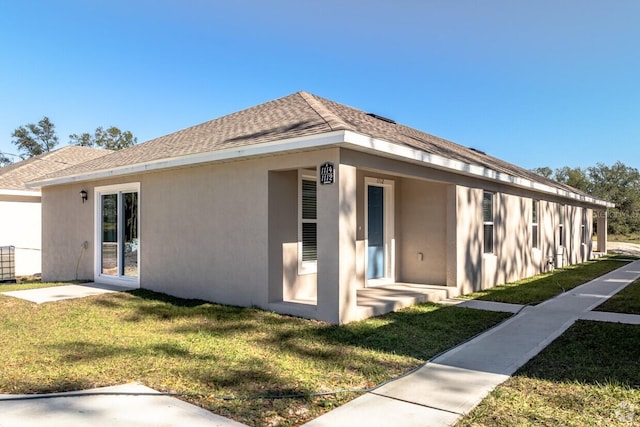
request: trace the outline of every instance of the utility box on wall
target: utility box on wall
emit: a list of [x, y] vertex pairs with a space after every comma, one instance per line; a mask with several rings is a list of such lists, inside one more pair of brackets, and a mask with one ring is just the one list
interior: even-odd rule
[[15, 274], [15, 246], [0, 246], [0, 282], [9, 282], [13, 283], [16, 281]]

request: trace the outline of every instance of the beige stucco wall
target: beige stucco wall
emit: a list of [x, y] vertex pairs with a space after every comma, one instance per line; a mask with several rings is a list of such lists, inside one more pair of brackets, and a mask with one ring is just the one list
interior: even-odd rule
[[[269, 226], [273, 228], [273, 235], [286, 237], [280, 244], [282, 253], [286, 253], [287, 244], [296, 243], [289, 229], [280, 230], [277, 223], [269, 224], [269, 171], [290, 170], [315, 167], [325, 161], [337, 158], [337, 148], [298, 154], [156, 172], [88, 183], [46, 187], [42, 192], [46, 206], [43, 218], [43, 232], [48, 235], [43, 252], [44, 280], [70, 280], [76, 278], [76, 264], [79, 279], [93, 279], [94, 229], [93, 201], [81, 204], [79, 191], [84, 188], [92, 196], [94, 187], [131, 182], [140, 182], [140, 287], [187, 298], [200, 298], [234, 305], [267, 307], [270, 299]], [[286, 211], [285, 219], [297, 214], [297, 202]], [[281, 267], [274, 267], [281, 278], [284, 273]], [[85, 252], [81, 247], [85, 240], [89, 246]], [[277, 196], [271, 201], [278, 203]]]
[[41, 208], [40, 197], [9, 196], [5, 195], [0, 198], [0, 246], [15, 246], [15, 276], [36, 274], [41, 272]]
[[[455, 286], [464, 294], [544, 271], [547, 258], [557, 252], [558, 200], [540, 200], [540, 249], [531, 248], [531, 199], [536, 194], [460, 175], [337, 148], [162, 171], [87, 183], [47, 187], [43, 189], [43, 233], [46, 237], [43, 247], [43, 280], [94, 279], [94, 202], [81, 203], [79, 190], [87, 190], [91, 196], [96, 186], [135, 182], [140, 183], [140, 287], [187, 298], [199, 298], [231, 305], [254, 306], [340, 323], [350, 319], [356, 304], [356, 289], [365, 287], [365, 208], [364, 203], [365, 177], [393, 180], [395, 197], [396, 281]], [[327, 160], [336, 164], [336, 183], [318, 186], [318, 271], [313, 274], [298, 274], [298, 169], [316, 169]], [[496, 193], [495, 254], [482, 254], [482, 204], [483, 188]], [[581, 230], [571, 232], [568, 225], [583, 215], [583, 207], [569, 209], [565, 223], [572, 261], [579, 261], [590, 255], [590, 247], [575, 244]], [[315, 300], [318, 304], [286, 305], [286, 301]]]
[[404, 282], [423, 284], [446, 285], [446, 265], [447, 261], [446, 242], [446, 219], [447, 211], [446, 198], [447, 186], [443, 184], [404, 178], [400, 180], [398, 195], [398, 212], [397, 217], [398, 229], [397, 260], [398, 272], [397, 277], [399, 281]]

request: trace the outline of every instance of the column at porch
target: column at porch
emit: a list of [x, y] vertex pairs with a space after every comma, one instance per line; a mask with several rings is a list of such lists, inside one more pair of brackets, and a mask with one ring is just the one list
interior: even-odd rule
[[597, 219], [597, 252], [605, 253], [606, 255], [607, 249], [607, 226], [608, 228], [607, 219], [607, 210], [598, 212]]
[[334, 183], [328, 184], [318, 183], [318, 197], [317, 201], [318, 229], [317, 296], [317, 319], [336, 324], [348, 322], [357, 308], [356, 279], [356, 229], [357, 225], [356, 214], [356, 168], [348, 165], [335, 165]]

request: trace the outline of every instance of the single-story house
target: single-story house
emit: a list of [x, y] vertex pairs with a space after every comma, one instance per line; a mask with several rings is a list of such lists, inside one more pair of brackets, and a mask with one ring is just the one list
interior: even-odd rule
[[[67, 280], [80, 277], [107, 284], [144, 288], [177, 296], [241, 306], [250, 306], [335, 323], [344, 323], [397, 308], [420, 297], [447, 297], [487, 288], [546, 271], [552, 265], [568, 265], [592, 258], [593, 214], [598, 213], [598, 252], [606, 249], [606, 209], [613, 205], [481, 152], [402, 125], [390, 119], [349, 107], [303, 91], [127, 148], [38, 179], [32, 185], [41, 186], [43, 206], [43, 280]], [[79, 192], [87, 191], [90, 203], [81, 203]], [[84, 257], [79, 258], [80, 248], [88, 248]]]
[[26, 188], [26, 183], [44, 175], [52, 173], [76, 164], [82, 163], [108, 154], [110, 150], [73, 146], [67, 146], [62, 148], [41, 154], [0, 168], [0, 247], [14, 247], [14, 254], [15, 260], [14, 271], [16, 276], [31, 275], [41, 273], [41, 193], [39, 188]]

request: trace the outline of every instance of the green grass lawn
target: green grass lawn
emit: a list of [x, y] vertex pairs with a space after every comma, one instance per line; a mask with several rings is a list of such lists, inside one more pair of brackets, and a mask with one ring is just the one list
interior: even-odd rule
[[487, 398], [456, 425], [460, 427], [473, 426], [528, 426], [532, 425], [549, 426], [640, 426], [640, 327], [633, 325], [579, 321], [522, 368], [511, 378], [491, 392]]
[[[298, 425], [355, 397], [357, 392], [305, 398], [267, 399], [259, 396], [299, 394], [347, 389], [368, 388], [418, 367], [429, 358], [507, 318], [507, 314], [424, 304], [383, 316], [339, 327], [317, 322], [274, 314], [256, 309], [231, 307], [174, 298], [142, 290], [37, 305], [0, 294], [0, 393], [39, 393], [77, 390], [136, 381], [160, 391], [185, 393], [184, 399], [220, 414], [250, 425]], [[228, 400], [219, 398], [226, 396], [240, 398]]]
[[567, 291], [607, 273], [623, 266], [626, 261], [622, 261], [619, 257], [608, 257], [559, 269], [515, 282], [491, 288], [487, 290], [465, 295], [465, 298], [519, 304], [538, 304], [563, 292]]
[[640, 315], [640, 279], [634, 282], [612, 297], [593, 310], [599, 311], [614, 312]]
[[[640, 326], [634, 325], [579, 321], [517, 372], [514, 376], [497, 388], [476, 408], [459, 422], [456, 426], [511, 426], [515, 425], [614, 426], [640, 425]], [[640, 314], [640, 280], [637, 280], [597, 308], [596, 310]]]

